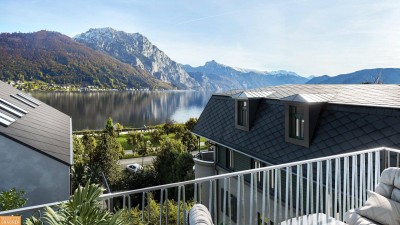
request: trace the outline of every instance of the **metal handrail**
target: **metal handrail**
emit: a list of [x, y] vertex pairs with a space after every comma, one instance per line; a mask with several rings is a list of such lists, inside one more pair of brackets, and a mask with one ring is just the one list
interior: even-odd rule
[[68, 201], [58, 201], [60, 202], [56, 202], [44, 204], [32, 206], [24, 207], [16, 209], [4, 211], [0, 211], [0, 215], [16, 215], [21, 213], [22, 212], [37, 210], [43, 209], [47, 207], [52, 207], [57, 206], [63, 203], [65, 203]]
[[[128, 199], [128, 207], [131, 207], [129, 196], [137, 194], [142, 194], [142, 220], [144, 220], [145, 200], [149, 201], [149, 192], [160, 191], [160, 209], [159, 216], [161, 225], [163, 220], [163, 207], [168, 207], [164, 202], [168, 197], [168, 189], [177, 188], [178, 192], [178, 205], [185, 200], [185, 186], [194, 185], [194, 202], [204, 201], [201, 194], [205, 187], [209, 187], [206, 198], [210, 201], [208, 207], [213, 217], [215, 224], [219, 224], [218, 217], [219, 209], [217, 205], [218, 188], [223, 188], [224, 193], [220, 201], [227, 202], [222, 208], [222, 220], [225, 225], [227, 215], [230, 223], [231, 213], [231, 194], [237, 194], [237, 223], [253, 224], [257, 221], [253, 215], [260, 210], [257, 201], [259, 201], [257, 196], [262, 190], [262, 224], [269, 224], [272, 219], [275, 224], [291, 218], [314, 213], [324, 213], [341, 221], [345, 212], [350, 209], [361, 206], [366, 201], [366, 190], [373, 190], [380, 176], [380, 172], [385, 166], [390, 166], [391, 154], [397, 154], [397, 165], [400, 160], [400, 150], [386, 147], [377, 148], [317, 158], [253, 169], [205, 177], [193, 180], [126, 191], [104, 194], [100, 196], [98, 200], [107, 201], [108, 208], [112, 199], [122, 197], [124, 208]], [[63, 202], [52, 203], [0, 212], [0, 215], [20, 214], [26, 211], [41, 209], [58, 205]], [[178, 225], [179, 223], [181, 210], [185, 211], [185, 205], [182, 209], [178, 206]], [[231, 185], [237, 182], [236, 191], [231, 190]], [[244, 185], [245, 175], [251, 177]], [[270, 219], [268, 222], [264, 221], [266, 215]], [[168, 220], [168, 208], [166, 214], [165, 220]], [[245, 204], [245, 199], [249, 201], [249, 206]], [[261, 184], [258, 182], [262, 176]], [[384, 165], [380, 164], [383, 159]], [[262, 189], [260, 192], [260, 184]]]
[[295, 162], [276, 165], [254, 169], [252, 169], [229, 173], [200, 178], [193, 180], [186, 181], [156, 186], [139, 189], [105, 194], [100, 196], [100, 200], [116, 197], [122, 197], [128, 195], [136, 194], [144, 192], [149, 192], [169, 188], [173, 188], [190, 184], [206, 182], [227, 178], [236, 177], [240, 175], [245, 175], [259, 172], [275, 170], [276, 169], [281, 169], [289, 167], [322, 161], [358, 155], [385, 150], [395, 152], [400, 154], [400, 150], [383, 147], [348, 153], [340, 154], [331, 156], [323, 157], [312, 159], [299, 161]]

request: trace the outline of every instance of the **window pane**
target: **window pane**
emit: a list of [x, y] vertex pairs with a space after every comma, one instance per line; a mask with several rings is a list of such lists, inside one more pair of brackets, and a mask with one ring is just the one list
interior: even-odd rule
[[247, 102], [245, 101], [238, 101], [237, 106], [237, 121], [238, 125], [243, 126], [247, 126]]
[[304, 118], [304, 108], [302, 107], [293, 106], [289, 106], [289, 136], [291, 137], [300, 139], [304, 139], [304, 122], [305, 122], [303, 118]]

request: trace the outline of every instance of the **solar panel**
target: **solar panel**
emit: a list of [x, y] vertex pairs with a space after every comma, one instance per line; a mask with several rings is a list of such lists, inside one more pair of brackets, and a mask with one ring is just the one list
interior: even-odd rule
[[22, 102], [23, 103], [25, 103], [27, 105], [33, 107], [31, 108], [36, 108], [36, 105], [35, 105], [28, 101], [23, 98], [20, 97], [16, 95], [12, 95], [10, 96]]
[[17, 95], [23, 98], [24, 98], [29, 101], [39, 106], [40, 104], [40, 102], [39, 102], [35, 99], [28, 95], [23, 93], [18, 93]]
[[23, 114], [18, 112], [15, 110], [1, 103], [0, 104], [0, 109], [2, 109], [12, 114], [21, 118], [23, 115]]
[[0, 102], [19, 111], [25, 114], [29, 113], [25, 110], [5, 100], [1, 98], [0, 97]]

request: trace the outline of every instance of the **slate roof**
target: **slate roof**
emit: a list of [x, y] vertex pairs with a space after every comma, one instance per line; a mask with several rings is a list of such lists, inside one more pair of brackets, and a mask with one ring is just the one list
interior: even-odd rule
[[[236, 90], [226, 93], [213, 95], [206, 106], [193, 130], [195, 134], [202, 136], [236, 150], [273, 164], [278, 164], [361, 150], [383, 146], [388, 147], [400, 148], [400, 86], [396, 85], [285, 85], [260, 89], [264, 91], [274, 90], [274, 94], [260, 100], [255, 120], [249, 131], [245, 131], [235, 128], [235, 99], [230, 97], [240, 92]], [[297, 94], [335, 94], [333, 98], [327, 100], [328, 103], [323, 106], [309, 148], [285, 142], [285, 119], [284, 102], [280, 99]]]
[[374, 106], [391, 107], [400, 108], [400, 85], [369, 84], [359, 84], [347, 85], [335, 84], [331, 85], [311, 84], [301, 84], [299, 85], [289, 85], [273, 86], [249, 90], [233, 90], [215, 95], [224, 96], [232, 96], [241, 92], [273, 92], [265, 98], [272, 99], [281, 99], [293, 95], [300, 94], [324, 94], [335, 95], [329, 99], [328, 103], [357, 105]]
[[22, 117], [17, 116], [2, 108], [0, 108], [0, 113], [16, 120], [9, 126], [2, 125], [0, 122], [0, 134], [12, 139], [29, 147], [41, 153], [51, 157], [65, 164], [70, 165], [72, 164], [72, 152], [71, 137], [72, 139], [71, 128], [72, 124], [69, 116], [36, 99], [26, 94], [28, 98], [32, 98], [30, 102], [31, 103], [36, 101], [39, 105], [32, 104], [35, 108], [24, 103], [10, 95], [17, 96], [22, 92], [1, 81], [0, 82], [0, 98], [28, 112], [23, 114]]

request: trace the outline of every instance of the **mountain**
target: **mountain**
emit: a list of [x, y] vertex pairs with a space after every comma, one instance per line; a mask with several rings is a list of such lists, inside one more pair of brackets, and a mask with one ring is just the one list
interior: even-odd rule
[[87, 47], [75, 41], [69, 37], [56, 32], [42, 31], [31, 33], [4, 33], [0, 34], [0, 79], [5, 81], [22, 79], [29, 80], [40, 80], [48, 83], [84, 85], [94, 85], [112, 88], [125, 89], [126, 87], [135, 88], [163, 88], [168, 89], [172, 88], [170, 85], [160, 81], [151, 76], [144, 70], [139, 67], [133, 67], [123, 63], [107, 55]]
[[354, 72], [346, 74], [342, 74], [335, 76], [331, 77], [327, 76], [316, 77], [312, 79], [307, 82], [309, 84], [350, 84], [371, 83], [400, 84], [400, 68], [377, 68], [375, 69], [367, 69]]
[[187, 65], [183, 65], [182, 67], [203, 86], [213, 88], [219, 91], [231, 89], [249, 89], [274, 85], [289, 84], [299, 84], [307, 82], [308, 79], [300, 76], [293, 72], [287, 71], [278, 71], [266, 72], [246, 69], [236, 68], [224, 65], [212, 60], [213, 61], [206, 62], [204, 66], [194, 67]]
[[144, 36], [138, 33], [127, 33], [122, 31], [118, 31], [111, 28], [100, 28], [98, 29], [91, 29], [84, 33], [78, 35], [74, 37], [75, 40], [93, 49], [101, 51], [123, 62], [135, 67], [139, 67], [147, 71], [156, 78], [162, 81], [170, 83], [180, 89], [202, 89], [198, 82], [187, 73], [179, 64], [172, 60], [162, 51], [155, 46]]

